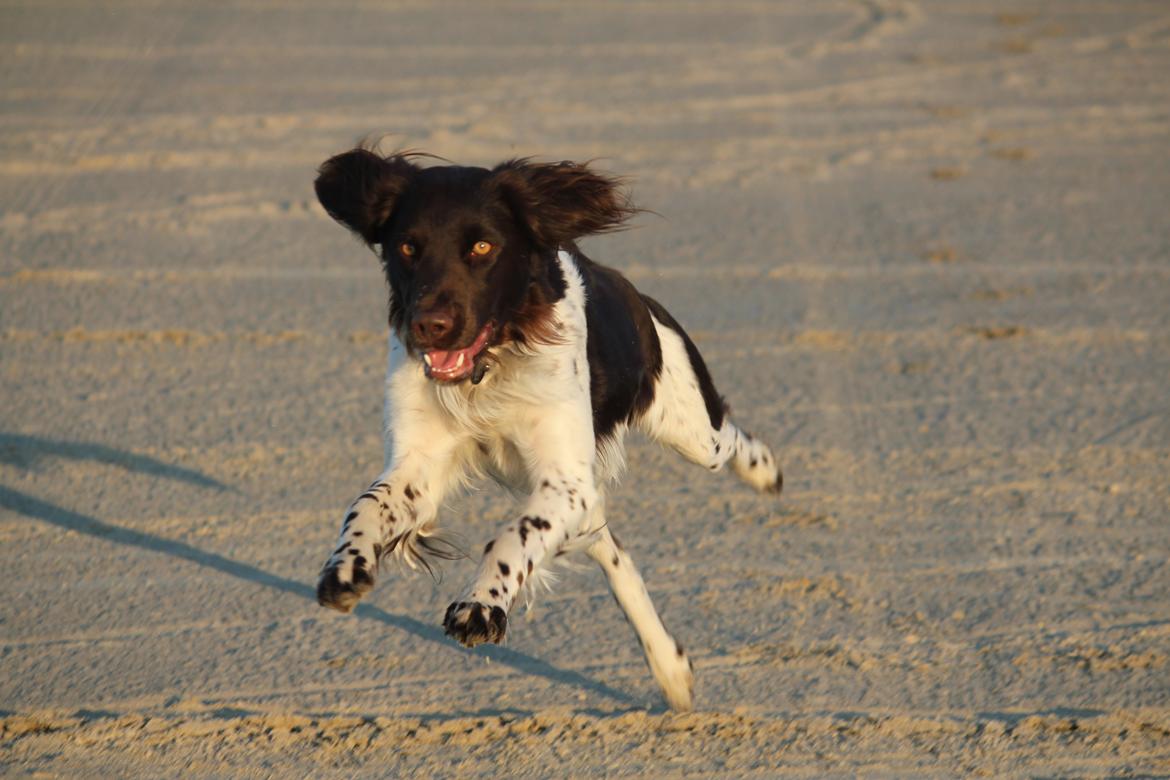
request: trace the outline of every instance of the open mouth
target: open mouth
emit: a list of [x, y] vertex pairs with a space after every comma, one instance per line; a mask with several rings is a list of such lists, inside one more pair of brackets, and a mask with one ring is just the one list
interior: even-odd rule
[[459, 381], [472, 375], [476, 366], [476, 360], [486, 348], [492, 333], [492, 323], [487, 323], [481, 330], [472, 344], [465, 348], [453, 350], [431, 350], [424, 352], [423, 357], [426, 376], [437, 381], [452, 382]]

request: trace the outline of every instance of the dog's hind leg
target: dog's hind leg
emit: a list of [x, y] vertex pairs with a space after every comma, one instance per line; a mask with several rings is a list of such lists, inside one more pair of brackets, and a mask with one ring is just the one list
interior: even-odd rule
[[604, 525], [596, 534], [596, 539], [586, 551], [604, 570], [613, 596], [640, 640], [648, 666], [671, 708], [680, 711], [691, 710], [693, 702], [693, 667], [683, 647], [665, 628], [651, 600], [643, 580], [631, 557]]
[[782, 486], [782, 474], [774, 455], [768, 446], [740, 429], [731, 421], [722, 398], [718, 394], [698, 350], [682, 328], [661, 305], [649, 298], [645, 299], [652, 313], [661, 348], [662, 364], [654, 389], [654, 399], [635, 422], [649, 437], [674, 449], [689, 460], [713, 471], [718, 471], [729, 461], [738, 476], [758, 491], [779, 493]]

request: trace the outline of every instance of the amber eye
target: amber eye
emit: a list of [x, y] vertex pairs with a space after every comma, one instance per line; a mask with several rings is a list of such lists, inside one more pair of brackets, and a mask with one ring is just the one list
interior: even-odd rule
[[414, 244], [410, 242], [402, 242], [398, 248], [400, 253], [405, 257], [413, 257], [416, 253], [417, 250]]
[[490, 242], [481, 240], [475, 243], [472, 248], [471, 253], [476, 256], [485, 256], [489, 254], [494, 247]]

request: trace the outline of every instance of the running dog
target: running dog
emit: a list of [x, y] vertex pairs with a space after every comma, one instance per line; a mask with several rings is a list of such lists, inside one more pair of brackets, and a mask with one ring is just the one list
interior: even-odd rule
[[488, 476], [524, 497], [522, 510], [484, 550], [475, 577], [445, 613], [444, 631], [464, 646], [503, 641], [511, 607], [538, 586], [555, 556], [582, 549], [602, 567], [616, 600], [640, 639], [649, 666], [671, 708], [692, 708], [693, 666], [656, 612], [640, 575], [605, 519], [604, 487], [624, 470], [624, 436], [633, 427], [713, 472], [729, 461], [736, 474], [756, 490], [779, 493], [783, 477], [771, 449], [733, 424], [694, 342], [661, 304], [636, 290], [620, 273], [588, 259], [574, 243], [583, 236], [616, 230], [637, 212], [616, 180], [584, 164], [511, 159], [491, 168], [427, 164], [430, 156], [405, 152], [383, 155], [361, 146], [325, 161], [314, 184], [326, 212], [377, 252], [389, 284], [390, 362], [385, 383], [384, 472], [347, 508], [336, 543], [316, 586], [320, 604], [348, 613], [372, 586], [380, 561], [391, 555], [414, 567], [451, 553], [436, 525], [438, 510], [448, 492], [476, 478]]

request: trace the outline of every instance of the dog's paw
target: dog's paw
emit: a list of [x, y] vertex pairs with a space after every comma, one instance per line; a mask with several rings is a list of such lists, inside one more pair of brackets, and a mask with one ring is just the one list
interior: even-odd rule
[[783, 477], [781, 469], [769, 447], [758, 440], [749, 437], [740, 442], [732, 462], [733, 469], [740, 478], [761, 493], [781, 494], [783, 486]]
[[777, 466], [775, 474], [775, 478], [771, 485], [766, 488], [766, 491], [777, 495], [781, 494], [783, 487], [783, 474], [781, 469]]
[[361, 554], [340, 558], [334, 556], [322, 572], [317, 584], [317, 599], [319, 604], [347, 614], [353, 609], [364, 594], [371, 590], [374, 584], [374, 580], [372, 568], [374, 563]]
[[487, 642], [500, 643], [505, 636], [507, 624], [507, 614], [501, 606], [488, 606], [475, 602], [454, 602], [448, 608], [443, 622], [445, 633], [468, 648]]
[[693, 707], [693, 690], [694, 682], [693, 667], [682, 646], [675, 642], [673, 648], [662, 646], [646, 652], [647, 661], [664, 697], [671, 708], [676, 711], [690, 711]]

